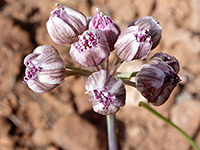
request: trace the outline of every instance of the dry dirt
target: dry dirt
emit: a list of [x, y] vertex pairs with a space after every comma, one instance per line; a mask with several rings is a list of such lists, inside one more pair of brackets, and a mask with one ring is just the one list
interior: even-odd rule
[[[41, 94], [37, 94], [31, 91], [26, 85], [22, 83], [25, 68], [23, 64], [23, 58], [39, 45], [54, 45], [59, 51], [61, 56], [66, 63], [73, 64], [68, 54], [69, 45], [58, 45], [54, 44], [48, 35], [45, 25], [50, 13], [55, 7], [55, 3], [57, 2], [79, 10], [88, 16], [94, 15], [97, 7], [106, 14], [111, 16], [121, 27], [123, 31], [132, 19], [145, 16], [150, 15], [157, 19], [160, 23], [163, 30], [161, 43], [151, 54], [162, 51], [174, 56], [180, 61], [181, 68], [180, 75], [182, 81], [174, 91], [169, 100], [162, 106], [155, 109], [178, 125], [192, 137], [200, 147], [200, 42], [200, 0], [62, 0], [58, 1], [52, 0], [0, 0], [0, 108], [0, 150], [107, 150], [106, 126], [105, 117], [97, 114], [93, 112], [85, 94], [84, 83], [84, 79], [76, 77], [67, 78], [64, 83], [49, 93]], [[117, 113], [117, 124], [119, 131], [119, 144], [120, 150], [193, 150], [188, 143], [177, 131], [142, 108], [137, 105], [138, 101], [145, 99], [133, 88], [127, 87], [127, 105]], [[137, 70], [146, 61], [135, 61], [135, 62], [123, 65], [120, 69], [125, 72]]]

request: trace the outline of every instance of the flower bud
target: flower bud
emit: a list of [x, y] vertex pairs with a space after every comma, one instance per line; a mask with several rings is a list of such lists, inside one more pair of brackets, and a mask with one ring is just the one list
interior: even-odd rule
[[86, 30], [83, 34], [79, 36], [79, 41], [76, 42], [71, 45], [70, 54], [70, 55], [74, 61], [81, 65], [85, 67], [92, 67], [97, 66], [107, 59], [110, 53], [109, 45], [108, 44], [106, 40], [106, 38], [102, 31], [98, 30]]
[[133, 26], [126, 28], [120, 35], [117, 40], [117, 41], [114, 46], [116, 50], [117, 54], [118, 57], [123, 60], [128, 62], [133, 60], [136, 59], [142, 59], [146, 58], [149, 54], [153, 43], [152, 42], [151, 37], [148, 30], [140, 28], [137, 26]]
[[157, 106], [159, 106], [165, 103], [169, 97], [172, 91], [176, 86], [180, 79], [176, 73], [173, 69], [173, 68], [166, 64], [166, 63], [162, 61], [155, 64], [147, 64], [143, 65], [140, 71], [136, 76], [136, 86], [137, 88], [146, 99], [154, 105]]
[[47, 20], [46, 26], [49, 34], [53, 41], [58, 44], [70, 44], [76, 42], [78, 39], [78, 35], [82, 34], [86, 29], [87, 27], [87, 19], [85, 15], [78, 11], [68, 7], [60, 5], [61, 4], [56, 4], [56, 6], [60, 6], [62, 8], [57, 8], [53, 11], [52, 11], [48, 21]]
[[174, 57], [173, 56], [169, 56], [168, 54], [160, 52], [161, 53], [156, 53], [155, 55], [151, 57], [150, 62], [152, 64], [159, 63], [157, 62], [163, 61], [173, 68], [176, 73], [177, 73], [181, 70], [180, 69], [178, 60]]
[[40, 46], [35, 49], [32, 53], [26, 56], [24, 60], [24, 63], [26, 67], [24, 81], [29, 87], [31, 89], [35, 92], [38, 93], [43, 93], [51, 90], [57, 86], [64, 81], [65, 69], [65, 64], [61, 58], [58, 54], [57, 50], [53, 47], [44, 45], [46, 46]]
[[97, 9], [97, 13], [96, 14], [92, 19], [89, 24], [89, 29], [97, 29], [103, 31], [106, 37], [108, 43], [111, 50], [111, 52], [114, 48], [114, 45], [117, 40], [118, 37], [121, 31], [119, 26], [115, 23], [114, 22], [110, 17], [105, 15], [101, 12], [100, 13], [100, 9]]
[[152, 39], [153, 45], [151, 49], [154, 49], [159, 43], [160, 42], [162, 29], [159, 23], [160, 22], [158, 22], [152, 17], [150, 16], [146, 16], [138, 19], [136, 19], [130, 22], [129, 26], [128, 24], [129, 28], [131, 26], [139, 26], [140, 28], [148, 30], [150, 35]]
[[123, 82], [121, 80], [117, 80], [112, 76], [107, 73], [107, 71], [103, 70], [98, 71], [100, 72], [95, 72], [91, 75], [87, 79], [85, 87], [88, 93], [89, 101], [93, 106], [93, 110], [98, 113], [104, 115], [108, 115], [116, 113], [119, 109], [120, 106], [124, 106], [125, 104], [125, 99], [126, 93]]

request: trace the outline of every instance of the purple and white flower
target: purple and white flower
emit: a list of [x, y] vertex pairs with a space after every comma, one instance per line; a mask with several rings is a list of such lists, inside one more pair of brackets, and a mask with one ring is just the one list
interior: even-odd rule
[[143, 65], [140, 71], [136, 76], [136, 86], [138, 91], [140, 91], [143, 96], [150, 102], [154, 105], [159, 106], [165, 103], [169, 97], [172, 91], [176, 86], [180, 79], [177, 74], [174, 70], [173, 68], [163, 61], [161, 61], [155, 64], [147, 64]]
[[159, 52], [161, 53], [156, 53], [155, 55], [151, 57], [150, 62], [150, 64], [155, 64], [161, 61], [163, 61], [173, 68], [176, 73], [178, 73], [180, 70], [179, 63], [177, 59], [176, 58], [165, 53]]
[[57, 8], [53, 11], [52, 11], [50, 16], [49, 19], [46, 24], [47, 30], [50, 36], [55, 43], [60, 44], [71, 44], [77, 41], [78, 39], [78, 35], [82, 34], [86, 29], [87, 27], [87, 19], [85, 15], [78, 11], [68, 7], [60, 5], [61, 4], [56, 4], [56, 6], [60, 6], [60, 8]]
[[128, 24], [129, 28], [131, 26], [139, 26], [140, 28], [148, 30], [152, 40], [153, 44], [154, 45], [150, 48], [153, 49], [159, 44], [161, 37], [162, 29], [158, 21], [156, 21], [153, 17], [149, 16], [146, 16], [138, 19], [136, 19], [130, 22], [129, 26]]
[[114, 46], [116, 50], [117, 54], [118, 57], [124, 61], [128, 62], [133, 60], [136, 59], [142, 59], [146, 58], [149, 54], [151, 50], [153, 43], [151, 39], [151, 37], [148, 30], [140, 28], [139, 26], [132, 26], [127, 28], [120, 34], [120, 35], [117, 40], [117, 41]]
[[110, 115], [115, 113], [118, 111], [120, 107], [125, 105], [125, 99], [126, 93], [123, 82], [121, 80], [117, 80], [112, 76], [107, 73], [107, 71], [103, 70], [98, 71], [100, 72], [95, 72], [91, 75], [87, 79], [85, 87], [88, 93], [89, 98], [89, 102], [93, 105], [93, 110], [98, 113], [104, 115]]
[[24, 63], [26, 67], [24, 81], [29, 87], [31, 89], [35, 92], [38, 93], [43, 93], [51, 90], [57, 86], [64, 81], [65, 69], [65, 64], [54, 47], [44, 45], [46, 46], [40, 46], [36, 48], [33, 52], [25, 57], [24, 62]]
[[111, 52], [114, 48], [114, 45], [117, 40], [118, 37], [121, 31], [119, 26], [108, 16], [107, 16], [101, 12], [100, 13], [100, 9], [97, 9], [97, 13], [96, 14], [90, 21], [89, 25], [89, 29], [97, 29], [103, 31], [106, 37], [108, 43], [111, 50]]
[[105, 60], [107, 60], [110, 53], [110, 49], [105, 36], [103, 32], [99, 30], [86, 30], [83, 34], [79, 36], [79, 41], [76, 42], [71, 45], [70, 54], [70, 55], [74, 61], [81, 65], [85, 67], [92, 67], [97, 66], [100, 64]]

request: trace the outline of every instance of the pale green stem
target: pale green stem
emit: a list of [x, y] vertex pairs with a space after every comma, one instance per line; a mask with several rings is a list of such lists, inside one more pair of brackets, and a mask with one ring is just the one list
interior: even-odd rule
[[123, 82], [125, 84], [136, 88], [136, 83], [128, 80], [122, 79], [121, 79]]
[[128, 73], [122, 73], [118, 74], [115, 76], [116, 78], [125, 79], [129, 79], [136, 76], [137, 73], [139, 73], [139, 71], [134, 71], [136, 72]]
[[195, 150], [200, 150], [200, 148], [198, 146], [191, 137], [190, 137], [181, 129], [169, 120], [156, 111], [147, 104], [143, 102], [139, 102], [139, 106], [142, 106], [143, 107], [154, 115], [167, 123], [173, 127], [182, 134], [185, 138], [191, 145]]
[[107, 59], [106, 64], [106, 69], [108, 73], [109, 71], [109, 59]]
[[88, 72], [78, 71], [66, 71], [65, 76], [65, 77], [74, 76], [87, 76], [91, 75], [92, 72]]
[[112, 115], [106, 115], [107, 124], [107, 128], [108, 142], [108, 146], [109, 150], [118, 150], [117, 137], [115, 122], [115, 116], [114, 114]]
[[75, 67], [67, 65], [66, 66], [65, 65], [66, 69], [70, 69], [75, 71], [84, 72], [88, 72], [92, 73], [92, 72], [87, 70]]

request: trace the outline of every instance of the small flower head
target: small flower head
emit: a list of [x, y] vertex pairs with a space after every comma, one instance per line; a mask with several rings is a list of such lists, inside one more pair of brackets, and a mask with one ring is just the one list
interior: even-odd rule
[[155, 64], [146, 64], [142, 66], [141, 70], [136, 76], [136, 86], [137, 88], [146, 99], [154, 105], [159, 106], [165, 103], [169, 97], [172, 91], [176, 86], [180, 79], [176, 73], [173, 69], [173, 68], [166, 64], [166, 63], [162, 61]]
[[153, 45], [151, 49], [154, 49], [159, 43], [160, 42], [162, 29], [159, 23], [159, 22], [156, 21], [153, 17], [149, 16], [145, 16], [145, 17], [134, 20], [128, 25], [131, 26], [139, 26], [141, 28], [148, 30], [150, 35], [152, 39]]
[[24, 62], [24, 63], [26, 67], [24, 81], [29, 87], [31, 89], [35, 92], [38, 93], [43, 93], [51, 90], [57, 86], [64, 81], [65, 69], [65, 65], [63, 61], [60, 56], [59, 56], [57, 51], [54, 47], [44, 45], [46, 46], [40, 46], [36, 48], [33, 52], [25, 57]]
[[121, 31], [119, 26], [115, 23], [114, 22], [109, 16], [107, 16], [101, 12], [100, 13], [100, 9], [97, 9], [97, 13], [96, 14], [91, 20], [89, 24], [89, 29], [97, 29], [103, 31], [106, 37], [108, 43], [111, 50], [111, 52], [114, 48], [114, 45]]
[[117, 52], [117, 56], [121, 59], [128, 62], [129, 61], [131, 61], [135, 59], [142, 59], [146, 58], [149, 54], [153, 43], [152, 42], [151, 37], [148, 30], [140, 28], [141, 27], [136, 26], [132, 26], [130, 27], [129, 27], [122, 32], [118, 38], [116, 43], [114, 45]]
[[98, 30], [88, 30], [78, 37], [79, 39], [80, 40], [75, 43], [74, 43], [71, 45], [70, 54], [73, 60], [79, 64], [85, 67], [90, 67], [97, 66], [105, 60], [107, 59], [110, 53], [109, 45], [108, 44], [106, 40], [106, 38], [102, 31]]
[[160, 52], [161, 53], [156, 53], [155, 55], [151, 57], [150, 62], [152, 64], [159, 63], [157, 62], [163, 61], [165, 62], [174, 69], [175, 72], [178, 73], [180, 69], [178, 60], [174, 57], [173, 56], [169, 56], [168, 54]]
[[82, 34], [86, 29], [87, 27], [87, 19], [85, 16], [85, 15], [78, 11], [68, 7], [60, 5], [61, 4], [56, 4], [56, 6], [60, 6], [60, 8], [56, 8], [55, 10], [51, 12], [51, 17], [50, 15], [49, 19], [46, 24], [47, 29], [49, 34], [53, 41], [57, 43], [58, 44], [70, 44], [76, 42], [78, 39], [78, 35]]
[[89, 100], [93, 106], [93, 110], [98, 113], [104, 115], [108, 115], [113, 114], [118, 111], [120, 106], [124, 106], [125, 104], [125, 94], [126, 92], [122, 81], [114, 79], [114, 77], [108, 74], [107, 71], [103, 70], [98, 71], [100, 72], [96, 72], [89, 76], [87, 81], [85, 87], [88, 93], [89, 99]]

